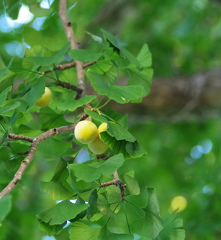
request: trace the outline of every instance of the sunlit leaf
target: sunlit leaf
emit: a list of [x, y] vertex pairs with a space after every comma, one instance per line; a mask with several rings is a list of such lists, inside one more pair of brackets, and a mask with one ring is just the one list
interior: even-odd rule
[[69, 51], [69, 55], [75, 60], [86, 62], [99, 60], [98, 59], [101, 57], [101, 53], [95, 53], [91, 51], [83, 49], [73, 49]]
[[63, 229], [66, 223], [66, 222], [62, 224], [53, 225], [49, 225], [49, 224], [44, 222], [39, 219], [38, 218], [39, 222], [39, 229], [45, 232], [50, 236], [52, 236], [61, 232]]
[[140, 188], [137, 181], [134, 177], [129, 175], [130, 174], [125, 174], [124, 177], [125, 182], [127, 186], [127, 190], [128, 190], [130, 194], [135, 195], [139, 195], [140, 193]]
[[25, 59], [30, 61], [34, 63], [35, 65], [40, 66], [51, 66], [56, 65], [61, 62], [64, 58], [64, 56], [67, 52], [69, 50], [70, 44], [71, 43], [68, 43], [58, 52], [54, 55], [50, 57], [26, 57]]
[[116, 155], [115, 155], [109, 158], [100, 166], [99, 166], [98, 170], [102, 173], [101, 174], [105, 175], [109, 175], [111, 174], [122, 166], [125, 160], [123, 156], [123, 154], [118, 154]]
[[147, 44], [144, 44], [141, 49], [137, 57], [137, 59], [139, 62], [140, 66], [144, 68], [151, 67], [152, 61], [151, 53], [150, 52]]
[[94, 89], [101, 95], [105, 95], [117, 102], [123, 104], [123, 103], [127, 103], [133, 100], [139, 99], [142, 94], [143, 90], [143, 87], [138, 85], [124, 86], [113, 85], [109, 85], [102, 77], [102, 76], [95, 73], [93, 73], [90, 71], [89, 71], [86, 73]]
[[183, 226], [183, 221], [180, 217], [179, 219], [176, 214], [171, 214], [162, 219], [164, 227], [162, 231], [161, 231], [159, 235], [156, 239], [157, 240], [184, 240], [185, 238], [185, 232]]
[[159, 234], [160, 232], [163, 228], [162, 221], [160, 217], [159, 208], [159, 204], [156, 195], [155, 190], [151, 188], [148, 188], [148, 202], [147, 207], [144, 208], [145, 214], [143, 217], [131, 224], [131, 228], [133, 232], [139, 234], [137, 235], [146, 236], [152, 238], [156, 238]]
[[75, 204], [69, 201], [69, 200], [65, 200], [57, 204], [53, 207], [37, 215], [38, 219], [43, 222], [47, 223], [50, 225], [57, 225], [65, 223], [68, 220], [70, 220], [74, 218], [81, 212], [87, 209], [89, 205], [85, 204]]
[[65, 101], [61, 102], [56, 105], [59, 110], [65, 111], [67, 110], [72, 112], [76, 110], [79, 107], [81, 107], [89, 103], [96, 98], [96, 96], [90, 95], [89, 96], [85, 96], [77, 100], [71, 99], [65, 99]]
[[67, 199], [74, 195], [74, 192], [70, 186], [66, 181], [69, 175], [67, 168], [67, 162], [63, 160], [60, 160], [56, 168], [53, 176], [50, 182], [42, 182], [41, 184], [43, 191], [44, 191], [48, 194], [55, 200], [62, 200]]
[[73, 174], [77, 177], [77, 181], [82, 180], [89, 182], [97, 180], [100, 176], [100, 172], [95, 170], [97, 169], [87, 164], [88, 163], [80, 163], [78, 164], [70, 164], [69, 167], [70, 171], [73, 171]]
[[95, 227], [97, 228], [88, 225], [83, 222], [77, 222], [71, 225], [71, 229], [70, 240], [76, 240], [74, 239], [83, 240], [89, 240], [93, 239], [100, 240], [133, 240], [134, 238], [132, 235], [128, 234], [123, 234], [113, 233], [109, 230], [108, 230], [106, 226], [102, 227]]

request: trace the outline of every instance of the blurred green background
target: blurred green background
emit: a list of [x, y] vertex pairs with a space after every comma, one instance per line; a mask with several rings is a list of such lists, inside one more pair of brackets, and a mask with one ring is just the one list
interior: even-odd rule
[[[113, 1], [95, 0], [78, 1], [76, 6], [70, 9], [69, 16], [74, 26], [81, 47], [96, 48], [90, 37], [85, 31], [101, 36], [100, 28], [106, 29], [119, 37], [123, 44], [136, 55], [143, 43], [149, 44], [153, 60], [154, 77], [171, 78], [169, 77], [188, 76], [200, 72], [220, 68], [221, 58], [221, 2], [213, 0], [169, 0], [165, 1], [155, 0], [117, 0]], [[191, 121], [172, 122], [163, 118], [151, 120], [148, 115], [141, 118], [134, 116], [130, 126], [131, 131], [147, 151], [148, 155], [136, 161], [129, 160], [127, 165], [122, 168], [122, 172], [133, 169], [140, 184], [156, 188], [163, 217], [168, 214], [171, 201], [175, 196], [184, 196], [188, 203], [187, 208], [179, 214], [183, 219], [186, 232], [186, 239], [191, 240], [205, 239], [210, 240], [221, 239], [221, 191], [220, 187], [221, 179], [221, 133], [221, 122], [219, 117], [211, 119], [203, 119], [197, 118]], [[5, 8], [1, 4], [0, 29], [1, 55], [0, 68], [7, 64], [14, 54], [14, 65], [19, 66], [19, 59], [23, 56], [25, 48], [30, 44], [35, 45], [41, 45], [55, 51], [60, 48], [65, 40], [65, 36], [58, 18], [47, 9], [43, 9], [49, 1], [41, 1], [41, 7], [36, 8], [36, 1], [21, 1], [30, 6], [30, 11], [34, 14], [27, 23], [23, 24], [14, 22], [5, 17]], [[25, 235], [32, 239], [40, 239], [41, 234], [37, 228], [37, 221], [33, 216], [50, 204], [50, 200], [42, 193], [38, 182], [42, 175], [49, 168], [46, 163], [37, 161], [33, 164], [18, 188], [17, 198], [6, 224], [11, 228], [10, 239], [21, 239]], [[13, 1], [5, 1], [10, 17], [16, 19], [19, 13]], [[0, 236], [4, 236], [4, 231], [8, 231], [7, 228], [1, 227]], [[58, 9], [58, 0], [53, 3], [54, 10]], [[12, 224], [9, 219], [13, 219], [18, 224]], [[7, 78], [1, 84], [7, 85]], [[26, 218], [21, 217], [25, 210]], [[76, 1], [69, 1], [70, 6]], [[2, 180], [9, 176], [1, 176]], [[27, 12], [22, 14], [27, 17]]]

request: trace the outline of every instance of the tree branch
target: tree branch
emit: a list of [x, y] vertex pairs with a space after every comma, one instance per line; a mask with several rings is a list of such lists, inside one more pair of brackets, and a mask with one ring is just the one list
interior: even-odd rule
[[[61, 70], [70, 69], [68, 68], [76, 67], [76, 61], [75, 61], [68, 63], [60, 64], [56, 66], [55, 66], [54, 70]], [[97, 63], [96, 62], [95, 60], [94, 62], [90, 62], [86, 63], [83, 64], [83, 69], [84, 69]], [[53, 70], [48, 70], [46, 71], [45, 71], [41, 74], [46, 74], [52, 72]]]
[[34, 138], [30, 138], [26, 136], [22, 135], [9, 134], [9, 137], [15, 139], [29, 141], [30, 139], [32, 143], [27, 154], [27, 155], [23, 161], [22, 161], [20, 166], [13, 178], [10, 182], [0, 193], [0, 199], [7, 195], [16, 187], [17, 183], [21, 180], [24, 173], [27, 168], [33, 159], [37, 149], [38, 145], [43, 141], [51, 137], [69, 132], [74, 131], [75, 127], [78, 122], [83, 120], [87, 118], [88, 116], [87, 114], [83, 114], [77, 123], [50, 129], [49, 130]]
[[11, 133], [7, 135], [9, 136], [8, 137], [12, 139], [21, 140], [28, 141], [29, 142], [33, 142], [34, 138], [22, 135], [18, 135]]
[[125, 192], [126, 188], [126, 184], [120, 181], [117, 169], [113, 174], [114, 175], [114, 179], [111, 181], [105, 182], [100, 184], [99, 186], [102, 187], [106, 187], [112, 185], [117, 186], [115, 187], [119, 187], [121, 194], [121, 199], [124, 200], [126, 195]]
[[[65, 32], [67, 37], [71, 44], [71, 49], [78, 49], [78, 43], [75, 36], [74, 32], [72, 28], [72, 25], [68, 18], [66, 10], [67, 8], [67, 0], [60, 0], [59, 11], [59, 16], [61, 20], [64, 27]], [[76, 65], [77, 73], [78, 85], [80, 89], [82, 89], [81, 97], [82, 96], [85, 94], [85, 78], [84, 73], [83, 62], [79, 61], [75, 61]], [[79, 98], [80, 98], [80, 96], [76, 97]]]

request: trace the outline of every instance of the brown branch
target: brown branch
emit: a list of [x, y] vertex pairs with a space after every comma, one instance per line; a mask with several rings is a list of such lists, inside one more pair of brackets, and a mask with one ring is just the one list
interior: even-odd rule
[[[24, 173], [27, 168], [33, 159], [38, 146], [41, 142], [51, 137], [69, 132], [74, 131], [75, 127], [77, 123], [73, 124], [71, 124], [66, 126], [62, 126], [57, 128], [53, 128], [43, 133], [35, 138], [33, 138], [32, 143], [29, 150], [27, 155], [23, 161], [22, 161], [20, 166], [13, 178], [10, 182], [0, 193], [0, 199], [7, 195], [16, 187], [17, 183], [21, 180]], [[13, 136], [13, 139], [18, 139], [26, 140], [30, 138], [22, 135], [9, 134], [11, 135], [9, 136]], [[87, 114], [83, 114], [80, 118], [79, 122], [80, 121], [85, 119], [89, 116]]]
[[[62, 64], [60, 64], [56, 66], [55, 67], [53, 70], [49, 70], [42, 72], [42, 74], [46, 74], [52, 72], [54, 70], [64, 70], [74, 67], [76, 67], [76, 63], [74, 60], [73, 62]], [[95, 60], [94, 62], [90, 62], [83, 64], [83, 69], [84, 69], [97, 63], [96, 62]]]
[[70, 89], [77, 92], [77, 93], [81, 94], [82, 93], [82, 89], [81, 89], [78, 87], [72, 84], [58, 80], [57, 83], [58, 86], [60, 86], [64, 88]]
[[[59, 16], [61, 20], [64, 27], [65, 32], [67, 37], [71, 44], [71, 49], [78, 49], [78, 43], [75, 36], [74, 32], [72, 28], [72, 25], [68, 18], [66, 10], [67, 8], [67, 0], [60, 0], [59, 9]], [[79, 88], [83, 90], [81, 94], [82, 95], [86, 94], [85, 93], [85, 80], [84, 73], [83, 62], [79, 61], [75, 61], [76, 65], [77, 73], [78, 84]], [[79, 99], [79, 96], [78, 97]]]
[[22, 135], [18, 135], [11, 133], [7, 135], [9, 136], [8, 137], [12, 139], [21, 140], [28, 141], [29, 142], [33, 142], [34, 138]]
[[106, 187], [112, 185], [117, 186], [115, 187], [119, 187], [121, 194], [121, 199], [124, 200], [126, 195], [125, 192], [126, 188], [126, 184], [120, 181], [117, 169], [113, 174], [114, 175], [114, 179], [111, 181], [110, 181], [103, 183], [99, 184], [100, 187]]

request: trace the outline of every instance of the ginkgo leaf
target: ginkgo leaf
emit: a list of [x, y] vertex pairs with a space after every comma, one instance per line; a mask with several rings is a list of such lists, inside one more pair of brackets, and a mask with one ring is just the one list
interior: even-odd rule
[[56, 65], [61, 62], [64, 58], [64, 56], [67, 52], [69, 50], [70, 44], [71, 43], [67, 43], [61, 50], [54, 55], [49, 57], [37, 57], [39, 56], [33, 57], [26, 57], [25, 59], [30, 61], [34, 63], [35, 65], [42, 66], [51, 66]]
[[53, 207], [37, 215], [37, 218], [42, 222], [48, 223], [50, 225], [57, 225], [65, 223], [68, 220], [70, 220], [74, 218], [81, 212], [85, 210], [89, 207], [87, 204], [75, 204], [69, 201], [69, 200], [65, 200], [57, 204]]
[[89, 78], [92, 85], [95, 90], [101, 95], [105, 95], [117, 102], [122, 104], [127, 103], [133, 100], [139, 99], [142, 94], [142, 93], [144, 90], [142, 86], [136, 85], [124, 86], [114, 85], [110, 85], [103, 79], [101, 75], [89, 71], [87, 72], [86, 73], [87, 77]]

